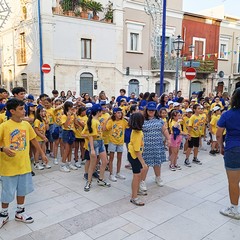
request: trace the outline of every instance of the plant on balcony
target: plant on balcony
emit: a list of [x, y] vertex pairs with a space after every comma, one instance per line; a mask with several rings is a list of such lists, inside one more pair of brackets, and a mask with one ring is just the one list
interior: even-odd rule
[[101, 3], [99, 2], [94, 1], [90, 1], [89, 4], [89, 11], [90, 9], [93, 13], [93, 18], [94, 20], [98, 20], [99, 18], [98, 13], [103, 11], [103, 7]]
[[90, 1], [88, 0], [79, 0], [79, 7], [80, 5], [82, 12], [81, 10], [80, 16], [83, 18], [88, 18], [88, 14], [89, 6]]
[[63, 12], [64, 14], [70, 16], [74, 16], [74, 10], [73, 1], [71, 0], [64, 0], [61, 2], [61, 6], [63, 10]]
[[106, 22], [112, 23], [113, 21], [113, 4], [110, 0], [107, 5], [105, 16], [105, 18], [104, 18]]

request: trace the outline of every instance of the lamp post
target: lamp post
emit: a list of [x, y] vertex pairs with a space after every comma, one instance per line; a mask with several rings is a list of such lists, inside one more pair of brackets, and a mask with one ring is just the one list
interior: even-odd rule
[[177, 93], [178, 89], [179, 73], [178, 74], [179, 70], [179, 58], [180, 52], [183, 46], [184, 42], [180, 35], [178, 35], [178, 37], [173, 41], [174, 47], [175, 50], [177, 55], [176, 62], [176, 72], [175, 87], [175, 93]]
[[[188, 48], [191, 55], [190, 62], [190, 67], [192, 67], [193, 57], [192, 59], [192, 54], [194, 51], [195, 46], [192, 44], [188, 47]], [[189, 92], [189, 100], [191, 96], [191, 87], [192, 81], [190, 81]]]

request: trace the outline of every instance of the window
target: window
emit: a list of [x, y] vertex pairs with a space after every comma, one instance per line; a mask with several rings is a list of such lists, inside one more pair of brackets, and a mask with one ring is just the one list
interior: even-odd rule
[[127, 51], [137, 53], [142, 53], [142, 34], [143, 28], [145, 24], [137, 22], [127, 21], [126, 20], [127, 28]]
[[228, 57], [228, 43], [230, 39], [228, 36], [221, 36], [220, 38], [219, 53], [219, 59], [226, 59], [227, 61]]
[[19, 37], [19, 44], [20, 48], [17, 49], [17, 61], [18, 65], [26, 64], [27, 60], [26, 62], [26, 40], [25, 33], [21, 33]]
[[130, 49], [132, 51], [138, 51], [139, 47], [139, 34], [137, 33], [130, 33], [130, 42], [131, 40]]
[[81, 58], [84, 59], [91, 59], [91, 39], [81, 39]]
[[193, 37], [193, 45], [195, 46], [193, 54], [193, 58], [194, 57], [197, 59], [205, 60], [206, 43], [206, 39], [204, 38], [199, 38]]

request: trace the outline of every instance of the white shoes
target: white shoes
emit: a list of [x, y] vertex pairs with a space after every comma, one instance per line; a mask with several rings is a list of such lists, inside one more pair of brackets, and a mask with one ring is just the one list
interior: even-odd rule
[[121, 173], [116, 173], [115, 177], [120, 179], [125, 180], [127, 178], [125, 176], [120, 174]]
[[43, 167], [47, 169], [50, 169], [51, 167], [51, 165], [47, 164], [43, 164]]
[[117, 181], [116, 177], [112, 174], [110, 174], [109, 179], [110, 181], [117, 182]]
[[61, 167], [60, 165], [60, 171], [65, 172], [70, 172], [70, 170], [66, 165], [62, 165]]
[[156, 183], [159, 187], [163, 187], [164, 185], [163, 184], [163, 180], [159, 177], [155, 177], [155, 181]]
[[53, 162], [55, 164], [53, 165], [58, 165], [59, 163], [57, 158], [55, 158]]
[[78, 168], [71, 163], [69, 163], [68, 168], [71, 170], [77, 170]]
[[227, 216], [234, 219], [239, 220], [240, 220], [240, 213], [238, 211], [234, 210], [234, 209], [232, 206], [224, 209], [221, 209], [220, 212], [222, 215]]
[[140, 183], [139, 189], [141, 190], [139, 191], [147, 191], [147, 187], [145, 181], [142, 180]]
[[77, 163], [76, 161], [74, 165], [76, 166], [74, 167], [81, 168], [81, 164], [78, 160]]
[[34, 163], [34, 168], [37, 170], [43, 170], [45, 168], [41, 165], [39, 164], [41, 163], [36, 163], [35, 165]]

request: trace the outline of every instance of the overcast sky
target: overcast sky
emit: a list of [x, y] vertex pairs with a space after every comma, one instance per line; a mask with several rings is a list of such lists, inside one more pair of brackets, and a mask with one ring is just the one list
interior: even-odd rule
[[[215, 7], [224, 4], [225, 9], [225, 13], [230, 14], [232, 15], [240, 18], [240, 0], [199, 0], [195, 1], [191, 0], [183, 0], [183, 10], [189, 12], [197, 13], [197, 12], [205, 9]], [[174, 0], [176, 1], [178, 0]]]

